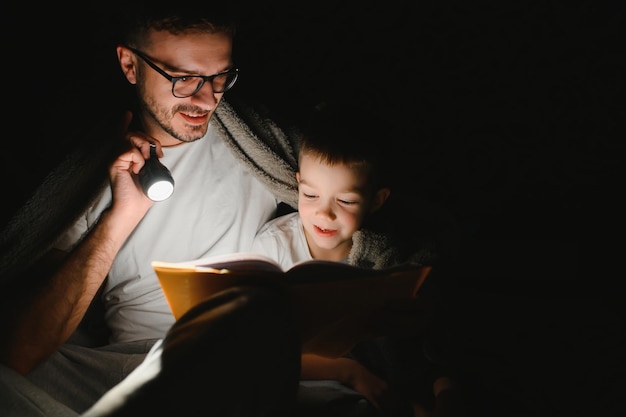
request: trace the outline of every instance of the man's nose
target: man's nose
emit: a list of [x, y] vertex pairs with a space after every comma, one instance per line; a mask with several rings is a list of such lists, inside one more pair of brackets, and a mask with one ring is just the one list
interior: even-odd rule
[[215, 109], [219, 101], [219, 97], [217, 97], [210, 82], [205, 82], [197, 92], [191, 97], [195, 102], [195, 103], [203, 108], [207, 108], [211, 110]]

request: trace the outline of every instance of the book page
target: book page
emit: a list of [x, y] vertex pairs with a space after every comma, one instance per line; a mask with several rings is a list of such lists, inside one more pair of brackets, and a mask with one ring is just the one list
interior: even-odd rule
[[239, 253], [233, 253], [197, 259], [196, 260], [181, 262], [172, 262], [154, 261], [151, 263], [153, 267], [163, 268], [192, 269], [199, 271], [208, 270], [222, 270], [245, 271], [283, 272], [279, 264], [270, 258], [257, 253], [252, 253], [243, 252]]

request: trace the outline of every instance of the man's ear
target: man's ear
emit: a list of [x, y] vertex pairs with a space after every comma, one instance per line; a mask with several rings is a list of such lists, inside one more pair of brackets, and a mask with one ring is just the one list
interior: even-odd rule
[[116, 49], [118, 60], [121, 67], [122, 71], [127, 79], [131, 84], [136, 84], [137, 80], [136, 67], [136, 57], [132, 51], [128, 48], [122, 45], [118, 45]]
[[370, 210], [370, 212], [374, 212], [381, 208], [386, 201], [389, 197], [391, 193], [391, 188], [384, 187], [379, 189], [375, 192]]

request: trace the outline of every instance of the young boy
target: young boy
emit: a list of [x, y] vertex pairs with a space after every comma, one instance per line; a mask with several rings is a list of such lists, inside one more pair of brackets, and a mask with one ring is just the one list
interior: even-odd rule
[[[301, 138], [297, 179], [299, 192], [298, 211], [284, 215], [269, 222], [258, 232], [251, 250], [272, 257], [286, 270], [297, 263], [313, 259], [334, 261], [378, 269], [405, 261], [430, 262], [430, 254], [423, 250], [404, 260], [387, 234], [378, 231], [383, 206], [391, 194], [389, 173], [388, 146], [384, 133], [374, 131], [372, 120], [363, 109], [351, 105], [335, 106], [325, 104], [317, 107]], [[419, 404], [410, 405], [409, 401], [398, 401], [387, 380], [366, 366], [352, 354], [337, 358], [327, 358], [311, 354], [302, 354], [301, 380], [336, 381], [357, 391], [377, 409], [394, 416], [421, 415], [426, 410]], [[358, 348], [367, 362], [369, 357], [394, 355], [389, 348], [393, 345], [384, 339], [362, 343]], [[436, 394], [450, 387], [450, 379], [439, 378], [432, 386]], [[397, 360], [397, 357], [390, 362], [386, 359], [374, 361], [374, 367], [385, 367]], [[397, 404], [403, 404], [400, 411]]]
[[298, 262], [313, 259], [347, 262], [353, 245], [353, 235], [361, 229], [368, 217], [381, 208], [392, 192], [384, 180], [382, 154], [377, 151], [373, 143], [369, 144], [366, 137], [361, 137], [359, 126], [355, 126], [351, 136], [334, 121], [335, 114], [326, 108], [314, 114], [314, 119], [301, 139], [299, 154], [299, 170], [296, 175], [299, 193], [298, 200], [298, 210], [268, 222], [258, 233], [252, 249], [265, 254], [278, 261], [285, 270]]

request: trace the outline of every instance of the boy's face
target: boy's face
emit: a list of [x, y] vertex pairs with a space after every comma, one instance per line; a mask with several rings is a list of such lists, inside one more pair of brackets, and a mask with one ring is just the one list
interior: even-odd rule
[[361, 169], [339, 164], [331, 166], [308, 154], [304, 154], [301, 158], [297, 177], [299, 185], [298, 211], [302, 221], [309, 248], [314, 258], [338, 261], [345, 259], [348, 255], [352, 245], [352, 236], [361, 226], [366, 216], [377, 207], [373, 197], [373, 193], [368, 184], [368, 174]]
[[[128, 49], [121, 46], [117, 51], [121, 66], [129, 82], [137, 84], [145, 131], [157, 139], [165, 146], [194, 141], [203, 137], [207, 131], [209, 121], [223, 95], [214, 92], [210, 82], [205, 82], [201, 89], [191, 97], [177, 98], [172, 93], [172, 82], [147, 64], [144, 60]], [[174, 35], [166, 31], [151, 31], [146, 46], [140, 47], [141, 52], [154, 64], [170, 76], [200, 75], [208, 76], [223, 72], [231, 68], [232, 39], [224, 33], [190, 33]]]

